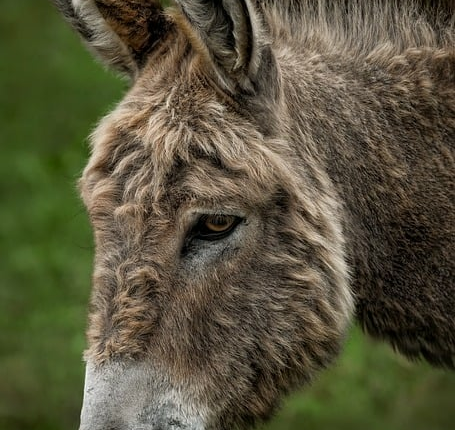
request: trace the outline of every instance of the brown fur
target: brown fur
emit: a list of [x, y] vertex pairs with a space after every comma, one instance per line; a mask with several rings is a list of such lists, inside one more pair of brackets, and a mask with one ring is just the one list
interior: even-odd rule
[[139, 63], [143, 62], [147, 55], [155, 46], [156, 42], [167, 29], [168, 24], [165, 19], [160, 13], [160, 5], [149, 1], [145, 7], [143, 0], [131, 0], [127, 2], [116, 0], [95, 0], [95, 3], [103, 17], [114, 32], [119, 36], [122, 41], [130, 47], [136, 59]]
[[[168, 369], [175, 379], [195, 386], [199, 400], [216, 412], [213, 428], [222, 429], [266, 418], [282, 394], [306, 381], [335, 358], [340, 350], [355, 300], [357, 318], [368, 333], [386, 339], [407, 356], [454, 368], [455, 364], [454, 211], [455, 74], [454, 23], [451, 2], [430, 8], [426, 2], [358, 1], [225, 2], [184, 2], [165, 17], [166, 33], [158, 32], [159, 48], [150, 53], [141, 47], [150, 45], [145, 34], [132, 29], [137, 2], [121, 2], [125, 8], [103, 14], [113, 31], [134, 51], [148, 52], [132, 87], [118, 107], [102, 121], [92, 137], [93, 153], [81, 181], [82, 195], [92, 221], [97, 247], [87, 357], [101, 364], [116, 359], [153, 360]], [[187, 236], [199, 213], [237, 213], [246, 219], [224, 244], [187, 243]], [[146, 13], [139, 18], [140, 23], [152, 16]]]

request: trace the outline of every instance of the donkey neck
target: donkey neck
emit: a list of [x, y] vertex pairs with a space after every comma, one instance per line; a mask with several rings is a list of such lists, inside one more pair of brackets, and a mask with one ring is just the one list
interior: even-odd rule
[[[448, 143], [454, 139], [453, 110], [455, 95], [448, 84], [455, 74], [455, 53], [447, 49], [411, 49], [399, 56], [387, 59], [379, 54], [359, 63], [346, 57], [306, 52], [296, 55], [284, 55], [281, 59], [285, 96], [296, 132], [291, 138], [304, 169], [307, 163], [306, 154], [310, 153], [323, 164], [344, 206], [344, 225], [350, 262], [353, 268], [354, 288], [359, 297], [366, 295], [367, 285], [375, 285], [380, 292], [394, 275], [393, 264], [402, 264], [404, 269], [419, 271], [409, 263], [408, 267], [401, 261], [418, 262], [417, 253], [428, 253], [418, 235], [425, 235], [429, 242], [443, 244], [447, 242], [442, 232], [429, 229], [429, 221], [436, 216], [443, 218], [444, 197], [437, 195], [436, 186], [427, 183], [426, 178], [436, 175], [450, 190], [452, 166], [436, 161], [447, 159]], [[409, 217], [412, 212], [413, 221], [409, 227]]]

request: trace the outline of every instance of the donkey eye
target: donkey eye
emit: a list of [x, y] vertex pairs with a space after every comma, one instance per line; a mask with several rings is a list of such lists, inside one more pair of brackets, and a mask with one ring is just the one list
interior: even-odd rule
[[218, 233], [223, 232], [231, 228], [231, 227], [235, 222], [235, 217], [231, 216], [217, 215], [212, 215], [214, 216], [209, 216], [204, 219], [204, 227], [208, 230], [212, 232]]
[[213, 241], [222, 239], [230, 235], [242, 220], [242, 218], [229, 215], [203, 215], [200, 219], [197, 225], [195, 238], [203, 240]]

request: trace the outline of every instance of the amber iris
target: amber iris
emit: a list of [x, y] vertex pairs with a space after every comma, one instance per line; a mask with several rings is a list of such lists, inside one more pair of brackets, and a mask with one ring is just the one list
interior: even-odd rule
[[231, 234], [237, 226], [242, 220], [242, 218], [230, 215], [224, 215], [215, 214], [211, 215], [204, 215], [200, 218], [197, 226], [196, 227], [196, 233], [195, 237], [199, 239], [212, 241], [224, 238]]
[[211, 216], [208, 216], [205, 220], [204, 224], [207, 229], [216, 233], [224, 232], [224, 231], [228, 230], [232, 227], [235, 222], [236, 217], [231, 216], [219, 215], [215, 215]]

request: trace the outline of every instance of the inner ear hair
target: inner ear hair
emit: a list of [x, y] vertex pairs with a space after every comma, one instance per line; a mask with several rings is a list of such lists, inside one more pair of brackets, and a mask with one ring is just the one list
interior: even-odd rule
[[112, 0], [94, 0], [99, 11], [110, 27], [130, 50], [137, 64], [141, 66], [144, 62], [147, 55], [163, 37], [168, 31], [170, 27], [169, 21], [166, 19], [159, 1], [133, 0], [124, 1]]
[[171, 25], [163, 11], [159, 0], [53, 0], [57, 7], [71, 25], [80, 35], [92, 53], [102, 61], [105, 65], [133, 78], [145, 62], [147, 56], [165, 36], [169, 32]]
[[264, 43], [263, 37], [262, 22], [253, 4], [248, 0], [176, 0], [180, 10], [172, 12], [173, 19], [181, 30], [186, 34], [194, 48], [211, 63], [220, 81], [225, 88], [232, 91], [236, 87], [240, 87], [243, 91], [255, 93], [255, 80], [260, 66], [261, 54], [261, 49]]

